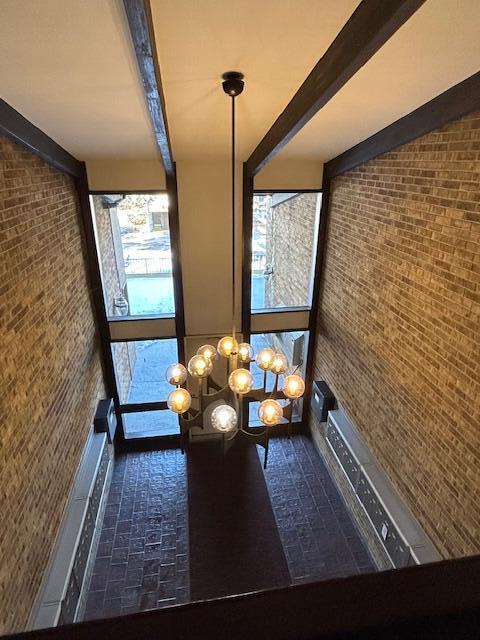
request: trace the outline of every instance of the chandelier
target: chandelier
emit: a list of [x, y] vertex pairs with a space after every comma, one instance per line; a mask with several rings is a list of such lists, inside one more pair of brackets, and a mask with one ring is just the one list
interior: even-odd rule
[[[267, 464], [270, 430], [287, 418], [290, 435], [295, 403], [305, 392], [305, 382], [295, 370], [288, 372], [288, 361], [283, 353], [278, 353], [269, 347], [262, 348], [256, 355], [250, 343], [237, 341], [235, 323], [235, 287], [236, 281], [235, 260], [235, 99], [244, 89], [243, 73], [230, 71], [223, 74], [222, 86], [225, 93], [232, 98], [231, 104], [232, 202], [232, 334], [220, 339], [216, 347], [210, 344], [202, 345], [189, 361], [187, 367], [180, 363], [171, 364], [166, 371], [166, 381], [175, 387], [168, 396], [167, 403], [169, 409], [179, 415], [181, 436], [186, 437], [192, 428], [197, 427], [203, 430], [208, 423], [214, 431], [223, 435], [224, 444], [240, 436], [246, 436], [265, 448], [264, 468]], [[260, 402], [258, 417], [265, 428], [259, 432], [251, 430], [248, 425], [248, 417], [243, 414], [244, 403]], [[224, 358], [227, 362], [227, 378], [223, 386], [216, 382], [212, 374], [216, 358]], [[252, 361], [263, 371], [263, 387], [253, 389], [254, 379], [248, 367]], [[189, 373], [193, 384], [198, 386], [197, 407], [192, 406], [192, 395], [185, 386]], [[273, 390], [267, 391], [269, 374], [274, 376]], [[278, 400], [288, 400], [283, 408]]]

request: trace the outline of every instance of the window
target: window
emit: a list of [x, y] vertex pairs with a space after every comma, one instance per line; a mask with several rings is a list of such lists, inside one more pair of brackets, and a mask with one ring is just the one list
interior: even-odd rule
[[[176, 307], [181, 310], [181, 304], [175, 302], [172, 248], [179, 239], [171, 236], [169, 224], [171, 215], [176, 215], [176, 211], [169, 211], [168, 195], [164, 193], [93, 193], [90, 199], [104, 298], [110, 333], [110, 341], [124, 437], [129, 439], [179, 434], [179, 417], [167, 409], [166, 401], [171, 388], [163, 377], [168, 364], [178, 361], [183, 339], [183, 326], [176, 315]], [[181, 284], [177, 281], [175, 287], [176, 292], [181, 291]]]
[[178, 362], [177, 339], [162, 339], [160, 340], [148, 340], [112, 343], [112, 353], [121, 404], [134, 404], [165, 401], [172, 388], [165, 379], [164, 372], [171, 363]]
[[[177, 339], [163, 339], [122, 342], [116, 342], [111, 345], [118, 391], [122, 405], [140, 405], [146, 403], [160, 403], [165, 402], [172, 388], [165, 379], [165, 372], [169, 364], [178, 362]], [[126, 438], [179, 434], [179, 424], [177, 416], [167, 409], [149, 411], [138, 411], [122, 414]]]
[[179, 435], [179, 425], [178, 416], [167, 409], [163, 410], [151, 411], [142, 411], [122, 414], [125, 438], [128, 439], [175, 435]]
[[321, 193], [315, 192], [306, 193], [289, 193], [255, 194], [253, 202], [251, 285], [251, 310], [256, 310], [307, 307], [311, 306], [311, 291], [321, 197]]
[[110, 195], [92, 195], [91, 205], [94, 216], [96, 235], [107, 313], [108, 317], [123, 316], [155, 316], [175, 313], [168, 206], [168, 198], [166, 194], [146, 194]]
[[[250, 341], [256, 355], [263, 347], [269, 347], [278, 352], [282, 352], [287, 358], [289, 365], [287, 374], [291, 373], [295, 370], [300, 375], [305, 376], [306, 338], [308, 332], [302, 331], [290, 331], [286, 332], [253, 334], [252, 333]], [[250, 426], [259, 426], [261, 423], [258, 418], [259, 402], [249, 402], [249, 422]], [[254, 379], [254, 388], [263, 387], [264, 373], [254, 362], [249, 366]], [[300, 401], [295, 403], [294, 421], [301, 420], [302, 404]], [[267, 378], [267, 390], [272, 390], [274, 385], [275, 378], [273, 374], [268, 373]], [[284, 376], [279, 376], [278, 388], [281, 389]], [[279, 400], [280, 404], [285, 405], [289, 402], [285, 400]]]

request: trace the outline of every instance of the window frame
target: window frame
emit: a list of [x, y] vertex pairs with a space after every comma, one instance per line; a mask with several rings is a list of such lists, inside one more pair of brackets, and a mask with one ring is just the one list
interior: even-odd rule
[[[184, 360], [185, 346], [185, 326], [183, 296], [183, 288], [180, 255], [178, 207], [176, 175], [171, 178], [167, 177], [167, 189], [143, 189], [127, 190], [123, 189], [113, 190], [89, 190], [89, 196], [146, 194], [155, 195], [165, 194], [169, 197], [168, 210], [170, 244], [172, 255], [172, 273], [175, 313], [146, 316], [130, 316], [106, 317], [109, 333], [107, 340], [109, 350], [114, 343], [162, 339], [176, 339], [179, 362]], [[127, 437], [122, 414], [163, 410], [169, 411], [165, 400], [141, 403], [122, 403], [120, 399], [115, 370], [113, 373], [116, 397], [116, 411], [118, 428], [117, 439], [122, 447], [131, 448], [147, 446], [154, 447], [161, 443], [180, 444], [180, 429], [176, 435], [159, 435], [132, 437]], [[95, 229], [95, 241], [97, 248], [97, 259], [102, 279], [102, 294], [105, 301], [105, 294], [94, 212], [91, 206], [92, 223]]]
[[[102, 258], [99, 243], [95, 208], [91, 205], [92, 217], [94, 224], [96, 244], [102, 283], [102, 292], [107, 314], [107, 321], [110, 325], [114, 323], [131, 322], [156, 319], [160, 320], [175, 319], [177, 307], [177, 299], [175, 285], [175, 270], [173, 262], [174, 250], [174, 244], [178, 244], [178, 239], [175, 243], [170, 223], [170, 202], [168, 208], [169, 230], [169, 235], [172, 258], [172, 277], [174, 304], [175, 312], [154, 314], [116, 316], [108, 314], [107, 293], [104, 284], [104, 280], [102, 266]], [[89, 197], [107, 195], [165, 195], [169, 197], [168, 191], [164, 189], [162, 190], [134, 190], [105, 191], [97, 190], [89, 192]]]
[[[286, 333], [302, 332], [304, 335], [303, 359], [302, 366], [304, 362], [304, 372], [306, 375], [307, 365], [307, 356], [309, 348], [310, 338], [310, 334], [308, 329], [297, 329], [293, 328], [285, 330], [251, 331], [247, 341], [251, 343], [252, 336], [265, 334]], [[244, 415], [244, 423], [252, 429], [262, 429], [264, 428], [260, 421], [256, 424], [250, 424], [250, 404], [259, 401], [255, 400], [243, 399], [245, 400]], [[303, 425], [305, 414], [304, 407], [305, 405], [304, 400], [302, 397], [299, 414], [299, 419], [294, 419], [292, 422], [293, 425]], [[288, 420], [284, 418], [280, 424], [280, 425], [284, 425], [288, 424]], [[248, 367], [250, 370], [251, 362]]]
[[[293, 331], [305, 331], [305, 370], [306, 390], [302, 404], [300, 420], [293, 423], [304, 429], [308, 417], [311, 387], [313, 379], [313, 353], [315, 337], [313, 329], [318, 311], [318, 305], [316, 301], [315, 291], [318, 281], [321, 265], [320, 238], [322, 227], [321, 221], [325, 196], [325, 191], [324, 187], [303, 189], [254, 189], [254, 176], [249, 173], [246, 163], [244, 163], [243, 174], [243, 210], [242, 221], [244, 233], [243, 238], [242, 269], [242, 321], [243, 339], [249, 343], [252, 335], [266, 333], [273, 333]], [[252, 310], [251, 300], [253, 217], [253, 199], [255, 195], [271, 195], [275, 193], [316, 193], [322, 196], [315, 223], [314, 236], [314, 243], [312, 249], [312, 266], [310, 286], [309, 305], [302, 307], [272, 309]], [[244, 414], [248, 416], [248, 407]]]
[[[316, 255], [317, 255], [319, 231], [321, 207], [322, 200], [316, 204], [316, 210], [313, 233], [313, 239], [311, 255], [311, 262], [307, 304], [295, 306], [288, 306], [276, 308], [267, 308], [253, 309], [251, 298], [252, 281], [251, 258], [249, 268], [248, 267], [250, 282], [250, 297], [249, 314], [252, 316], [263, 314], [270, 314], [293, 313], [299, 311], [310, 311], [313, 301], [313, 285], [315, 277]], [[253, 204], [255, 196], [261, 195], [290, 194], [290, 199], [303, 194], [312, 193], [323, 196], [322, 189], [304, 189], [294, 190], [290, 189], [264, 190], [263, 189], [253, 190], [253, 195], [251, 211], [251, 221], [249, 225], [250, 247], [250, 257], [253, 238]], [[245, 270], [242, 275], [245, 277]]]
[[[118, 409], [122, 416], [125, 414], [146, 412], [159, 411], [170, 411], [166, 400], [156, 400], [141, 402], [123, 402], [121, 396], [119, 395], [120, 400]], [[175, 434], [156, 435], [154, 434], [147, 436], [133, 436], [128, 433], [123, 423], [124, 435], [125, 440], [129, 442], [139, 440], [159, 438], [163, 439], [179, 436], [180, 431]], [[171, 339], [177, 339], [174, 335], [167, 338], [143, 338], [139, 339], [133, 338], [117, 340], [113, 338], [110, 342], [110, 347], [114, 344], [126, 344], [130, 342], [136, 342], [160, 340]], [[115, 364], [115, 358], [112, 351], [112, 357], [114, 364], [115, 380], [118, 388], [118, 376]], [[178, 352], [179, 342], [176, 340], [177, 344], [177, 356]], [[177, 416], [178, 425], [180, 424]]]

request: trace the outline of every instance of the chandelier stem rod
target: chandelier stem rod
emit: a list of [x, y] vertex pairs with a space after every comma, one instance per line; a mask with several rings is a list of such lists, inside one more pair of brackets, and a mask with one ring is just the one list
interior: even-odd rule
[[236, 205], [235, 196], [236, 187], [235, 174], [236, 169], [235, 164], [235, 114], [235, 94], [232, 97], [232, 109], [231, 113], [232, 121], [232, 196], [232, 336], [235, 341], [236, 335], [235, 319], [236, 307], [236, 290], [235, 292], [236, 282], [235, 255], [236, 251], [235, 214]]

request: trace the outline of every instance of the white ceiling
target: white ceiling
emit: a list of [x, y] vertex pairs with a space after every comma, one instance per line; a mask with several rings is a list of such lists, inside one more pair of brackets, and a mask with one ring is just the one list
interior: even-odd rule
[[480, 0], [428, 0], [321, 110], [305, 126], [276, 157], [274, 161], [315, 158], [320, 161], [329, 160], [427, 102], [436, 96], [480, 70]]
[[[177, 160], [225, 157], [229, 152], [229, 99], [221, 92], [221, 73], [233, 68], [246, 74], [246, 89], [238, 99], [238, 155], [244, 160], [250, 154], [358, 5], [357, 0], [151, 0], [154, 24], [174, 155]], [[0, 0], [0, 85], [3, 98], [73, 154], [82, 160], [158, 160], [158, 155], [121, 0]], [[293, 160], [319, 162], [337, 155], [480, 69], [480, 0], [428, 0], [412, 17], [274, 159], [278, 166], [290, 167]]]
[[237, 70], [245, 73], [245, 91], [237, 100], [238, 126], [238, 155], [245, 160], [280, 113], [358, 5], [358, 0], [151, 0], [152, 12], [173, 151], [176, 159], [222, 157], [229, 152], [230, 100], [221, 89], [221, 75], [228, 70]]
[[159, 157], [153, 133], [121, 0], [0, 0], [0, 89], [2, 98], [79, 159], [86, 160], [93, 158], [134, 158], [151, 159]]

